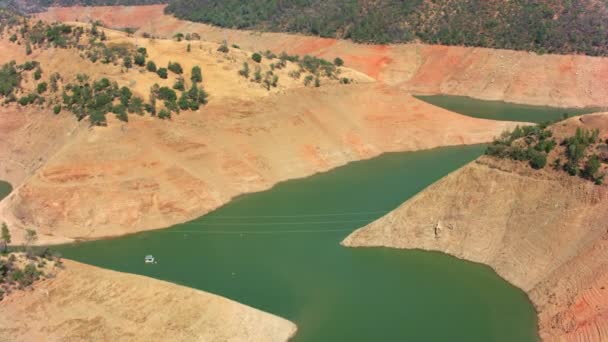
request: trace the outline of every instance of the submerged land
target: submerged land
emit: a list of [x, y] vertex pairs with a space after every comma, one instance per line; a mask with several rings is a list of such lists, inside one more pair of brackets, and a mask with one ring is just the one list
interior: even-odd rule
[[[163, 13], [164, 5], [149, 6], [52, 8], [34, 17], [50, 23], [58, 20], [90, 31], [92, 22], [100, 20], [106, 43], [145, 49], [147, 58], [162, 66], [178, 61], [185, 71], [162, 78], [143, 67], [93, 61], [76, 47], [35, 47], [32, 52], [12, 41], [8, 31], [0, 39], [0, 64], [37, 60], [43, 71], [42, 81], [50, 80], [51, 71], [60, 73], [66, 85], [85, 71], [92, 81], [105, 76], [146, 101], [154, 82], [169, 89], [182, 78], [189, 87], [193, 67], [200, 66], [208, 103], [171, 113], [170, 121], [148, 114], [121, 117], [107, 114], [105, 125], [93, 125], [87, 120], [78, 121], [67, 109], [54, 116], [51, 106], [8, 103], [0, 109], [0, 179], [10, 181], [15, 191], [0, 203], [0, 220], [8, 223], [16, 245], [24, 241], [26, 229], [35, 227], [42, 245], [105, 238], [165, 227], [194, 219], [223, 205], [240, 194], [264, 190], [284, 180], [309, 176], [354, 161], [371, 158], [386, 152], [422, 150], [442, 146], [487, 143], [517, 123], [474, 118], [439, 108], [417, 99], [411, 94], [444, 94], [525, 104], [565, 107], [608, 107], [608, 59], [578, 55], [539, 55], [529, 52], [418, 44], [366, 45], [335, 39], [223, 29], [180, 20]], [[483, 157], [441, 180], [387, 216], [344, 240], [346, 245], [433, 249], [492, 266], [502, 277], [526, 291], [538, 309], [541, 335], [546, 340], [565, 338], [599, 341], [606, 337], [604, 274], [606, 257], [601, 254], [606, 227], [603, 219], [606, 186], [547, 170], [535, 171], [525, 164]], [[0, 332], [16, 340], [29, 340], [54, 325], [54, 338], [115, 338], [112, 328], [138, 338], [172, 335], [153, 325], [175, 324], [171, 317], [183, 301], [174, 298], [194, 298], [175, 339], [285, 340], [294, 334], [294, 324], [212, 295], [139, 276], [122, 274], [68, 261], [66, 270], [28, 292], [13, 294], [0, 303], [2, 311], [41, 323], [28, 333], [23, 325]], [[321, 79], [317, 88], [289, 75], [300, 67], [294, 61], [275, 71], [274, 60], [264, 56], [259, 64], [251, 59], [252, 53], [268, 51], [303, 56], [307, 54], [330, 61], [341, 57], [340, 77]], [[240, 74], [244, 62], [274, 72], [279, 84], [266, 87]], [[606, 114], [566, 120], [564, 132], [578, 126], [606, 130]], [[141, 313], [159, 314], [158, 320], [136, 319], [125, 303], [141, 303]], [[87, 319], [58, 315], [67, 302], [74, 313], [82, 313], [86, 301], [92, 308]], [[37, 87], [34, 75], [24, 74], [23, 96]], [[201, 320], [193, 313], [208, 305], [220, 311]], [[105, 287], [116, 288], [122, 299], [98, 292]], [[200, 36], [200, 40], [175, 39], [177, 33]], [[57, 312], [56, 321], [41, 319], [49, 312]], [[100, 280], [78, 290], [91, 276]], [[132, 290], [146, 284], [146, 292]], [[560, 137], [559, 123], [552, 131]], [[139, 335], [143, 328], [151, 335]], [[209, 336], [195, 335], [208, 330]]]

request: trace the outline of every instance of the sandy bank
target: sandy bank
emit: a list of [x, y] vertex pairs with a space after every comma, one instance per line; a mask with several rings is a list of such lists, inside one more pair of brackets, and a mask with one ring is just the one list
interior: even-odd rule
[[66, 260], [66, 269], [58, 273], [56, 278], [42, 281], [36, 285], [34, 290], [13, 293], [0, 303], [0, 340], [15, 341], [209, 341], [285, 341], [295, 334], [296, 326], [291, 322], [215, 295], [158, 280], [106, 270]]
[[38, 16], [44, 20], [81, 21], [100, 20], [112, 27], [138, 27], [140, 36], [144, 32], [163, 37], [171, 37], [176, 33], [198, 32], [204, 40], [220, 42], [225, 39], [251, 51], [265, 50], [284, 51], [300, 54], [312, 54], [330, 59], [341, 56], [347, 65], [383, 82], [416, 93], [460, 95], [490, 100], [501, 100], [518, 103], [569, 107], [608, 106], [608, 58], [559, 55], [538, 55], [526, 52], [480, 48], [453, 47], [418, 44], [379, 45], [357, 44], [349, 41], [279, 33], [264, 33], [226, 29], [176, 19], [163, 13], [164, 5], [145, 6], [68, 7], [52, 8]]
[[[546, 341], [606, 341], [608, 335], [608, 186], [594, 186], [591, 182], [548, 169], [536, 172], [524, 165], [505, 160], [482, 157], [439, 181], [406, 202], [388, 215], [353, 233], [342, 242], [347, 246], [384, 246], [396, 248], [416, 248], [441, 251], [462, 258], [490, 265], [505, 279], [526, 291], [539, 311], [540, 335]], [[554, 131], [558, 134], [571, 133], [575, 126], [608, 126], [608, 113], [589, 117], [586, 125], [573, 117], [566, 126], [560, 125]]]

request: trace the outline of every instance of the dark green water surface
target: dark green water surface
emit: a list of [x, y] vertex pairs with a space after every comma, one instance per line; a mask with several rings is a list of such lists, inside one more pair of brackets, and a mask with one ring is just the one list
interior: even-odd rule
[[5, 197], [9, 195], [12, 190], [12, 187], [10, 183], [0, 180], [0, 200], [4, 199]]
[[[535, 312], [526, 295], [500, 278], [489, 267], [460, 260], [440, 253], [379, 248], [346, 248], [338, 245], [350, 232], [378, 218], [443, 176], [479, 156], [484, 146], [468, 146], [407, 153], [389, 154], [370, 160], [353, 163], [326, 173], [280, 184], [268, 191], [241, 196], [223, 207], [201, 218], [163, 230], [142, 233], [115, 239], [60, 246], [59, 250], [68, 258], [110, 269], [150, 276], [218, 294], [291, 320], [299, 326], [295, 341], [484, 341], [537, 341]], [[145, 254], [154, 254], [158, 264], [143, 264]]]
[[541, 106], [536, 106], [510, 103], [501, 101], [485, 101], [463, 96], [433, 95], [429, 96], [416, 96], [416, 98], [436, 106], [441, 107], [454, 112], [473, 117], [486, 119], [510, 121], [531, 122], [538, 123], [563, 119], [565, 114], [569, 116], [575, 116], [600, 111], [600, 108], [564, 108]]

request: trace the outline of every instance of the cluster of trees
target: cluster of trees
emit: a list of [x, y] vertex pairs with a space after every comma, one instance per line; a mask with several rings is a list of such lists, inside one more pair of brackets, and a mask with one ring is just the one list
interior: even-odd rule
[[[46, 92], [49, 86], [47, 82], [42, 82], [38, 83], [34, 92], [21, 96], [18, 100], [17, 97], [18, 91], [22, 91], [21, 86], [21, 82], [24, 72], [33, 70], [32, 76], [37, 82], [42, 76], [42, 70], [38, 62], [34, 61], [28, 61], [18, 66], [14, 60], [5, 64], [0, 67], [0, 96], [5, 98], [4, 99], [3, 103], [11, 103], [16, 101], [23, 106], [34, 103], [41, 104], [44, 102], [45, 98], [39, 95]], [[51, 77], [51, 81], [57, 82], [55, 78]], [[56, 84], [52, 82], [51, 86], [55, 86]]]
[[552, 132], [546, 128], [546, 124], [531, 126], [517, 127], [511, 132], [505, 132], [490, 145], [486, 150], [486, 154], [502, 158], [508, 158], [521, 161], [528, 161], [531, 167], [538, 169], [544, 168], [547, 162], [547, 154], [553, 150], [557, 144], [552, 137]]
[[[31, 22], [26, 18], [15, 15], [6, 17], [0, 16], [0, 27], [8, 27], [8, 31], [10, 35], [9, 40], [16, 44], [24, 46], [27, 56], [32, 53], [34, 48], [41, 48], [56, 47], [60, 48], [77, 47], [80, 39], [85, 30], [81, 27], [73, 27], [69, 25], [57, 23], [48, 24], [39, 20], [31, 26]], [[4, 32], [3, 28], [0, 32]]]
[[[490, 145], [486, 150], [485, 154], [497, 157], [529, 162], [530, 166], [536, 169], [543, 169], [547, 163], [547, 155], [556, 148], [557, 142], [552, 137], [552, 132], [546, 128], [546, 124], [540, 124], [535, 126], [516, 127], [512, 132], [505, 132]], [[590, 130], [577, 128], [575, 135], [565, 139], [560, 143], [560, 151], [551, 165], [556, 170], [562, 170], [567, 172], [571, 175], [576, 175], [594, 182], [599, 185], [603, 183], [604, 175], [600, 170], [602, 162], [608, 162], [608, 159], [604, 160], [597, 154], [597, 150], [601, 148], [608, 150], [608, 146], [599, 140], [599, 130]]]
[[[179, 78], [173, 86], [173, 89], [165, 86], [161, 87], [156, 83], [151, 89], [150, 96], [150, 102], [147, 106], [151, 115], [156, 115], [162, 119], [166, 119], [171, 118], [172, 113], [179, 113], [180, 110], [198, 110], [201, 105], [207, 104], [208, 100], [208, 95], [201, 84], [203, 79], [200, 66], [193, 66], [191, 73], [191, 84], [190, 89], [186, 90], [184, 78]], [[163, 101], [163, 108], [156, 114], [156, 103], [157, 99]], [[182, 91], [178, 98], [178, 96], [175, 90]]]
[[[336, 57], [333, 63], [321, 58], [307, 55], [301, 58], [299, 55], [290, 55], [285, 52], [283, 52], [277, 56], [272, 51], [268, 50], [264, 52], [256, 52], [251, 55], [251, 60], [257, 64], [261, 63], [263, 58], [270, 60], [279, 60], [270, 64], [270, 70], [263, 74], [260, 65], [255, 65], [252, 81], [263, 84], [269, 90], [271, 86], [276, 87], [278, 83], [278, 76], [273, 71], [282, 69], [287, 66], [287, 62], [296, 63], [299, 68], [297, 71], [293, 70], [289, 72], [289, 76], [295, 79], [300, 79], [302, 73], [310, 73], [310, 75], [305, 76], [303, 82], [306, 87], [314, 83], [315, 87], [320, 87], [321, 77], [337, 79], [340, 72], [338, 68], [344, 64], [343, 59]], [[249, 78], [251, 70], [248, 62], [244, 62], [242, 67], [237, 73], [245, 78]], [[352, 81], [346, 77], [339, 80], [341, 84], [347, 84]]]
[[142, 99], [133, 95], [131, 91], [128, 87], [119, 87], [116, 82], [110, 82], [106, 77], [90, 83], [88, 75], [78, 74], [78, 83], [71, 83], [66, 85], [62, 95], [64, 108], [68, 110], [74, 114], [79, 121], [88, 116], [92, 125], [106, 125], [106, 114], [110, 112], [114, 113], [118, 119], [127, 122], [128, 118], [127, 113], [132, 113], [143, 114], [144, 105]]
[[562, 144], [565, 148], [565, 157], [566, 161], [562, 166], [561, 159], [556, 159], [554, 166], [556, 169], [561, 167], [571, 175], [578, 175], [582, 177], [593, 181], [597, 184], [603, 184], [604, 174], [599, 172], [601, 164], [599, 156], [595, 152], [588, 153], [591, 146], [599, 142], [599, 130], [590, 130], [577, 128], [575, 135], [564, 140]]
[[244, 2], [239, 0], [171, 0], [166, 11], [184, 19], [209, 23], [223, 27], [294, 32], [330, 37], [351, 39], [355, 41], [379, 43], [422, 41], [428, 43], [514, 49], [553, 53], [582, 53], [592, 55], [608, 55], [608, 38], [606, 34], [608, 15], [608, 5], [606, 1], [585, 0], [573, 1], [551, 0], [545, 1], [517, 0], [513, 1], [445, 0], [426, 1], [418, 0], [407, 1], [397, 0], [360, 1], [354, 0], [253, 0]]
[[[79, 121], [88, 117], [92, 125], [107, 125], [106, 113], [114, 113], [118, 119], [127, 122], [129, 113], [144, 114], [144, 110], [161, 118], [170, 118], [172, 112], [189, 109], [194, 110], [207, 103], [208, 95], [202, 87], [203, 76], [200, 66], [192, 67], [191, 78], [192, 84], [187, 90], [182, 76], [184, 71], [179, 62], [169, 62], [166, 68], [157, 68], [153, 61], [147, 60], [148, 54], [146, 48], [141, 47], [137, 48], [131, 43], [115, 43], [105, 44], [106, 37], [99, 22], [94, 22], [89, 29], [59, 24], [50, 25], [39, 22], [30, 28], [28, 19], [18, 17], [19, 19], [13, 28], [16, 43], [22, 43], [17, 36], [18, 32], [22, 39], [26, 39], [27, 45], [40, 46], [54, 46], [62, 48], [76, 48], [83, 51], [81, 57], [90, 59], [94, 63], [99, 60], [103, 63], [120, 63], [123, 68], [141, 67], [158, 74], [160, 78], [167, 79], [169, 70], [179, 77], [173, 88], [182, 92], [179, 98], [173, 89], [156, 85], [152, 89], [149, 103], [134, 95], [128, 87], [120, 87], [106, 78], [90, 81], [86, 74], [78, 74], [74, 83], [62, 83], [63, 88], [60, 94], [59, 81], [63, 81], [58, 73], [53, 73], [45, 80], [41, 80], [43, 74], [39, 63], [35, 61], [28, 61], [19, 66], [13, 61], [0, 67], [0, 97], [4, 97], [4, 103], [17, 102], [23, 106], [46, 103], [47, 96], [55, 114], [59, 114], [63, 108], [73, 113]], [[37, 81], [32, 92], [22, 95], [17, 100], [17, 95], [22, 92], [21, 83], [24, 72], [31, 72], [32, 78]], [[162, 100], [164, 105], [160, 112], [156, 113], [156, 99]], [[82, 37], [87, 37], [88, 45], [78, 44]], [[0, 21], [3, 18], [0, 10]]]

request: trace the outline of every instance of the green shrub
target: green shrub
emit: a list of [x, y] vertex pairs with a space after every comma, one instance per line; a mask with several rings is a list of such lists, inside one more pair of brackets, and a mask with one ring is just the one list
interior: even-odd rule
[[191, 78], [192, 82], [196, 83], [198, 82], [202, 82], [202, 75], [201, 68], [198, 66], [194, 66], [192, 69], [191, 74]]
[[41, 77], [42, 72], [40, 68], [37, 68], [34, 73], [33, 75], [35, 80], [39, 80]]
[[126, 56], [124, 57], [123, 58], [123, 66], [127, 68], [132, 68], [132, 61], [131, 56]]
[[46, 82], [42, 82], [37, 85], [37, 90], [38, 94], [42, 94], [42, 93], [46, 92], [47, 88], [47, 84]]
[[168, 75], [168, 72], [166, 68], [158, 68], [157, 73], [161, 79], [167, 79]]
[[21, 75], [18, 71], [15, 66], [15, 62], [14, 61], [4, 64], [0, 69], [0, 95], [7, 96], [10, 94], [12, 94], [15, 88], [19, 87], [21, 80]]
[[164, 100], [166, 100], [172, 102], [176, 101], [177, 97], [175, 91], [167, 87], [160, 87], [158, 93], [158, 98]]
[[60, 104], [58, 104], [54, 106], [53, 109], [54, 114], [58, 114], [60, 113], [62, 108]]
[[183, 91], [185, 88], [184, 89], [184, 84], [183, 79], [179, 78], [178, 78], [174, 84], [172, 89], [179, 90]]
[[262, 59], [262, 56], [258, 53], [253, 53], [251, 57], [251, 59], [257, 63], [260, 63]]
[[315, 78], [311, 75], [307, 75], [304, 79], [304, 84], [305, 86], [309, 86], [310, 84], [314, 79]]
[[246, 78], [250, 78], [249, 77], [250, 72], [249, 65], [246, 61], [245, 63], [244, 61], [242, 69], [238, 71], [239, 75], [240, 75]]
[[165, 109], [161, 109], [158, 115], [159, 118], [162, 119], [170, 119], [171, 117], [171, 112]]
[[217, 51], [224, 53], [228, 53], [229, 51], [229, 49], [227, 45], [227, 42], [224, 40], [222, 44], [218, 47]]
[[142, 54], [136, 54], [134, 58], [134, 63], [139, 66], [142, 66], [142, 68], [145, 64], [145, 56]]
[[128, 112], [132, 113], [136, 113], [140, 115], [143, 115], [143, 100], [139, 97], [132, 97], [130, 102], [129, 103], [128, 108]]
[[544, 152], [540, 152], [533, 150], [531, 150], [530, 155], [530, 166], [535, 169], [540, 169], [544, 168], [547, 162], [547, 157], [545, 153]]
[[152, 61], [148, 61], [146, 67], [147, 70], [151, 72], [156, 72], [157, 70], [157, 68], [154, 62]]
[[176, 62], [175, 63], [169, 62], [168, 65], [168, 70], [169, 70], [176, 74], [182, 74], [183, 72], [183, 70], [180, 64]]
[[344, 62], [340, 57], [336, 57], [334, 60], [334, 65], [339, 66], [337, 67], [343, 66]]

